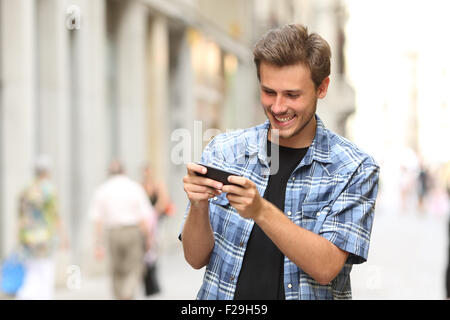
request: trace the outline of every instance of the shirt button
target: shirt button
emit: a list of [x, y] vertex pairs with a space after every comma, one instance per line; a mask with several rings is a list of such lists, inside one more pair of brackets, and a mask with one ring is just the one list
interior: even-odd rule
[[289, 290], [290, 289], [292, 288], [292, 284], [290, 282], [288, 285]]
[[292, 177], [292, 181], [295, 181], [295, 177]]
[[235, 277], [233, 275], [230, 277], [230, 281], [234, 281]]
[[242, 247], [244, 246], [244, 242], [240, 242], [239, 246]]
[[319, 211], [316, 215], [317, 217], [320, 216], [320, 212]]
[[214, 201], [218, 201], [216, 200], [219, 198], [215, 197], [213, 199]]
[[292, 212], [290, 211], [288, 211], [287, 214], [289, 216], [291, 216]]

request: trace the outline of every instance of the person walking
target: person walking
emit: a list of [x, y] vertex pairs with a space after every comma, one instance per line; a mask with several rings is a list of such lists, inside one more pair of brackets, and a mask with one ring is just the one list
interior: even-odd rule
[[164, 181], [155, 177], [154, 172], [150, 164], [149, 164], [144, 167], [142, 184], [151, 203], [157, 214], [152, 216], [153, 220], [148, 223], [153, 226], [151, 237], [151, 245], [149, 250], [145, 254], [144, 258], [145, 262], [144, 280], [145, 295], [148, 296], [159, 293], [161, 289], [158, 278], [157, 271], [157, 264], [159, 252], [159, 247], [158, 242], [159, 234], [158, 234], [160, 222], [169, 217], [174, 215], [175, 211], [175, 207], [170, 198], [166, 185]]
[[144, 253], [151, 246], [151, 217], [155, 214], [153, 208], [146, 195], [145, 191], [139, 183], [134, 181], [125, 175], [123, 167], [119, 161], [115, 160], [111, 163], [109, 170], [110, 177], [95, 192], [90, 208], [90, 215], [95, 225], [95, 254], [97, 259], [104, 259], [106, 244], [109, 250], [110, 264], [114, 297], [123, 300], [134, 299], [142, 280], [144, 261]]
[[446, 298], [450, 300], [450, 161], [447, 161], [442, 168], [441, 178], [443, 183], [443, 187], [446, 193], [447, 197], [448, 206], [447, 207], [449, 211], [447, 214], [448, 222], [448, 226], [447, 237], [448, 241], [447, 244], [448, 248], [447, 257], [447, 262], [445, 280]]
[[59, 212], [56, 188], [51, 180], [51, 160], [49, 156], [45, 155], [41, 155], [37, 157], [35, 165], [35, 179], [29, 186], [25, 188], [20, 197], [19, 214], [19, 239], [20, 251], [25, 260], [25, 276], [23, 284], [17, 293], [17, 299], [22, 300], [46, 300], [53, 299], [54, 295], [55, 279], [55, 270], [56, 266], [55, 255], [56, 250], [59, 246], [63, 248], [68, 248], [68, 239], [63, 227]]
[[[180, 236], [186, 261], [196, 270], [206, 266], [203, 283], [197, 295], [198, 299], [254, 300], [271, 299], [351, 299], [350, 273], [353, 265], [367, 261], [378, 186], [379, 167], [374, 159], [351, 142], [327, 129], [316, 113], [318, 99], [325, 98], [330, 81], [330, 47], [324, 39], [301, 25], [292, 24], [271, 30], [258, 41], [253, 51], [260, 88], [261, 104], [267, 118], [265, 123], [255, 127], [216, 135], [203, 151], [200, 164], [189, 163], [182, 182], [189, 201]], [[201, 164], [212, 166], [234, 173], [228, 180], [229, 186], [196, 174], [208, 172]]]

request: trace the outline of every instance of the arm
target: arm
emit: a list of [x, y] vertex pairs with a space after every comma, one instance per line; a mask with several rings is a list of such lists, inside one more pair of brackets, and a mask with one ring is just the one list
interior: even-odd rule
[[103, 259], [105, 251], [104, 240], [103, 212], [101, 202], [101, 198], [99, 194], [98, 189], [95, 193], [91, 202], [88, 215], [93, 222], [93, 226], [94, 254], [95, 258], [99, 260]]
[[157, 183], [156, 187], [156, 191], [158, 196], [158, 200], [155, 204], [155, 208], [159, 214], [165, 214], [165, 212], [170, 202], [170, 200], [168, 196], [167, 191], [165, 184], [162, 181]]
[[103, 234], [103, 225], [101, 221], [102, 220], [97, 220], [96, 222], [95, 220], [94, 231], [95, 251], [95, 257], [100, 260], [103, 259], [104, 255], [104, 251]]
[[182, 241], [185, 259], [194, 269], [199, 269], [205, 266], [208, 262], [212, 251], [214, 247], [214, 237], [209, 218], [209, 206], [208, 199], [222, 193], [218, 189], [222, 188], [222, 184], [210, 179], [198, 176], [193, 172], [200, 172], [207, 169], [191, 162], [187, 167], [188, 174], [183, 178], [184, 185], [184, 189], [190, 201], [190, 207], [182, 232]]
[[154, 232], [157, 224], [158, 215], [155, 209], [152, 205], [150, 201], [144, 188], [139, 185], [137, 185], [140, 190], [135, 193], [140, 195], [138, 202], [141, 214], [141, 219], [139, 223], [140, 228], [145, 242], [145, 249], [146, 251], [150, 250], [152, 245], [154, 236], [155, 236]]
[[227, 185], [222, 188], [223, 192], [228, 192], [227, 197], [233, 207], [245, 218], [252, 218], [283, 253], [300, 268], [321, 284], [328, 284], [331, 280], [335, 278], [344, 265], [349, 253], [340, 249], [326, 239], [295, 224], [288, 218], [277, 208], [259, 195], [255, 185], [252, 181], [242, 177], [230, 176], [229, 181], [240, 186]]
[[326, 239], [318, 235], [295, 224], [288, 218], [276, 207], [264, 199], [262, 199], [264, 203], [262, 209], [255, 219], [255, 221], [267, 235], [280, 249], [289, 259], [318, 282], [323, 285], [327, 284], [333, 280], [338, 274], [344, 265], [349, 253], [340, 249], [336, 246]]

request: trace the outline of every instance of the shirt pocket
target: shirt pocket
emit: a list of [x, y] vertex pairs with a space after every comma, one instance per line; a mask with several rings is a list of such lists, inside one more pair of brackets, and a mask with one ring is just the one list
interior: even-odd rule
[[210, 204], [218, 206], [225, 210], [229, 208], [231, 206], [228, 199], [226, 198], [226, 194], [224, 193], [220, 194], [222, 195], [216, 196], [214, 197], [209, 200], [210, 202]]
[[327, 213], [327, 206], [328, 202], [313, 202], [303, 203], [301, 206], [301, 226], [306, 229], [315, 233], [318, 233]]
[[239, 223], [239, 215], [231, 205], [227, 199], [225, 193], [215, 197], [210, 200], [210, 217], [213, 230], [216, 233], [225, 241], [231, 240], [235, 237]]

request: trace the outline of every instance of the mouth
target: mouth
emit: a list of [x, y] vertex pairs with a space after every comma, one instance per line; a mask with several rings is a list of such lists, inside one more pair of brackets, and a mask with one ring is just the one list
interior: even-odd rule
[[276, 124], [281, 127], [285, 127], [290, 125], [294, 120], [296, 117], [296, 115], [294, 114], [289, 116], [283, 115], [285, 116], [275, 116], [273, 113], [272, 115]]

